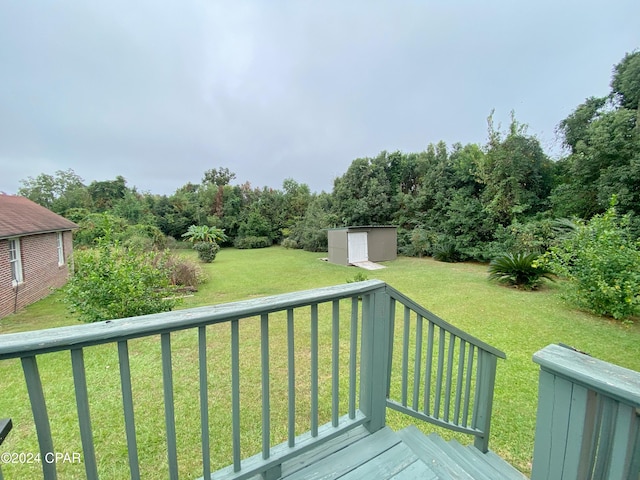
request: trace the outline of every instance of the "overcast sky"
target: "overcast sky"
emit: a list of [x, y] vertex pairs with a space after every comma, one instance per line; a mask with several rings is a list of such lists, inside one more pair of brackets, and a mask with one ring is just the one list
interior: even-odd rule
[[486, 143], [487, 117], [494, 108], [496, 121], [507, 127], [511, 109], [553, 157], [560, 153], [554, 127], [587, 97], [607, 95], [613, 65], [640, 46], [640, 1], [480, 0], [309, 1], [125, 0], [0, 0], [0, 191], [15, 194], [24, 178], [71, 168], [87, 183], [124, 176], [131, 188], [166, 195], [188, 182], [199, 183], [207, 169], [225, 166], [238, 175], [234, 182], [281, 188], [284, 179], [292, 178], [316, 191], [331, 191], [334, 178], [343, 174], [354, 158], [375, 156], [381, 151], [419, 152], [435, 141]]

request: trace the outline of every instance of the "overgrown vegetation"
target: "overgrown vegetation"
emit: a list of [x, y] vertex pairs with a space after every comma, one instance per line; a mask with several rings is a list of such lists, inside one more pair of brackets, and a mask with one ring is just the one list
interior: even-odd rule
[[611, 316], [617, 319], [624, 319], [638, 314], [640, 303], [640, 245], [631, 232], [631, 215], [619, 217], [616, 212], [616, 208], [613, 204], [604, 214], [597, 214], [587, 222], [578, 222], [574, 231], [565, 236], [560, 244], [550, 249], [541, 265], [546, 266], [569, 280], [569, 289], [568, 298], [577, 305], [599, 315]]
[[66, 300], [73, 312], [77, 313], [82, 321], [90, 322], [170, 311], [178, 304], [178, 300], [173, 298], [174, 292], [170, 282], [171, 275], [168, 269], [166, 254], [123, 247], [117, 242], [113, 243], [106, 237], [98, 240], [96, 248], [76, 251], [74, 262], [75, 272], [66, 287]]

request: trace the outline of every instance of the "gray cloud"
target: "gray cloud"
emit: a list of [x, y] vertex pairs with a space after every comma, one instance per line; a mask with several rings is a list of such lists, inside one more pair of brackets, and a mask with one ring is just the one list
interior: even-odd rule
[[14, 194], [25, 177], [72, 168], [88, 182], [124, 176], [132, 186], [155, 193], [170, 193], [188, 181], [199, 182], [205, 170], [223, 165], [237, 173], [237, 181], [278, 188], [287, 176], [310, 185], [313, 191], [331, 190], [333, 178], [342, 174], [353, 159], [386, 150], [421, 151], [431, 142], [485, 142], [487, 114], [495, 107], [497, 120], [507, 124], [510, 110], [538, 136], [549, 153], [558, 153], [553, 128], [588, 96], [607, 94], [612, 66], [640, 43], [636, 24], [624, 20], [640, 17], [638, 1], [521, 3], [504, 0], [480, 2], [347, 2], [171, 1], [101, 2], [28, 0], [0, 4], [0, 189]]

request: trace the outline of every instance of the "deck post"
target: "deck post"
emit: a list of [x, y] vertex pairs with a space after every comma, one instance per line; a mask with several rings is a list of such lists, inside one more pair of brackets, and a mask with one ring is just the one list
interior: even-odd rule
[[638, 479], [640, 472], [640, 373], [616, 366], [562, 346], [551, 345], [534, 354], [534, 362], [540, 364], [539, 393], [532, 473], [531, 479], [578, 479], [583, 478]]
[[369, 419], [364, 425], [370, 432], [374, 432], [384, 427], [386, 420], [386, 398], [389, 355], [391, 319], [391, 298], [384, 289], [380, 289], [363, 296], [362, 332], [361, 337], [360, 411]]
[[497, 358], [493, 355], [483, 350], [478, 350], [478, 372], [476, 396], [476, 400], [474, 404], [473, 421], [474, 426], [484, 434], [475, 437], [474, 446], [483, 453], [487, 453], [490, 433], [491, 416], [493, 403], [497, 362]]

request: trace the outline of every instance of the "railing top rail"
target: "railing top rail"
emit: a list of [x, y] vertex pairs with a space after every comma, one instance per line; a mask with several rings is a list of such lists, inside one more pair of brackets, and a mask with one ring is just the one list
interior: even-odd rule
[[48, 352], [72, 349], [170, 332], [212, 324], [321, 303], [337, 299], [351, 297], [372, 292], [385, 286], [384, 282], [377, 280], [366, 281], [320, 288], [217, 305], [114, 320], [34, 331], [0, 335], [0, 360], [35, 355]]
[[472, 344], [481, 349], [499, 358], [506, 359], [506, 354], [500, 350], [480, 340], [466, 332], [452, 325], [421, 306], [391, 286], [387, 285], [386, 288], [387, 292], [390, 296], [419, 314], [433, 323], [443, 328], [447, 331], [467, 342]]
[[566, 347], [552, 344], [535, 353], [532, 360], [537, 363], [545, 370], [563, 377], [590, 389], [597, 391], [624, 403], [636, 407], [640, 407], [640, 372], [628, 369], [600, 360]]

